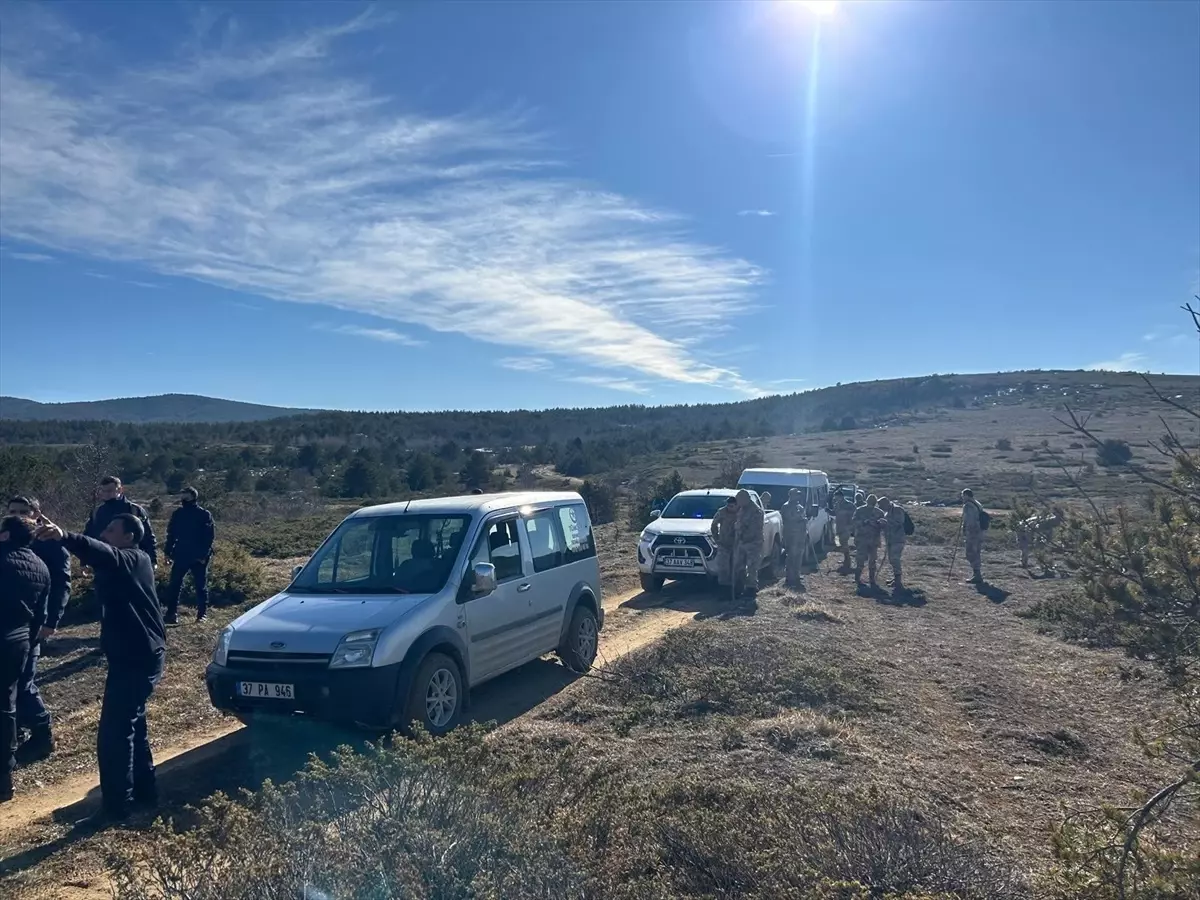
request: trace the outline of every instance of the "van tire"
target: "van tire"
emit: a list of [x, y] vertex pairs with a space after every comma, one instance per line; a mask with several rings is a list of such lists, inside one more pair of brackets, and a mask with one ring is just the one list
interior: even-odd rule
[[642, 590], [647, 593], [658, 593], [662, 591], [666, 577], [639, 573], [639, 579]]
[[598, 651], [598, 625], [596, 617], [591, 608], [580, 603], [575, 609], [564, 640], [557, 651], [558, 656], [569, 669], [579, 673], [586, 673], [591, 669]]
[[[447, 655], [434, 652], [425, 657], [418, 669], [410, 689], [403, 724], [405, 731], [411, 731], [415, 722], [431, 735], [438, 736], [446, 734], [458, 725], [462, 716], [465, 697], [462, 674], [456, 662]], [[453, 697], [453, 710], [446, 710], [447, 694]]]

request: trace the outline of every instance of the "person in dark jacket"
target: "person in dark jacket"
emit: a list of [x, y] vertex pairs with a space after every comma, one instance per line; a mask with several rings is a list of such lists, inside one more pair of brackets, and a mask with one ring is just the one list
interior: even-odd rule
[[147, 732], [146, 704], [163, 673], [166, 643], [165, 629], [155, 590], [154, 571], [148, 554], [140, 548], [144, 535], [140, 519], [135, 514], [119, 514], [110, 521], [98, 540], [80, 534], [66, 533], [56, 524], [45, 522], [36, 533], [39, 540], [59, 541], [94, 572], [94, 588], [101, 607], [101, 648], [109, 663], [96, 740], [103, 808], [84, 825], [98, 826], [126, 818], [135, 806], [153, 807], [157, 802], [153, 761]]
[[153, 568], [157, 566], [157, 543], [146, 512], [144, 508], [126, 498], [121, 481], [118, 477], [109, 475], [100, 480], [96, 495], [100, 503], [85, 526], [83, 534], [94, 539], [99, 539], [111, 521], [118, 515], [131, 514], [137, 517], [141, 524], [143, 536], [139, 544], [140, 549], [147, 553]]
[[191, 572], [197, 605], [196, 621], [202, 621], [206, 618], [207, 596], [207, 569], [212, 553], [215, 536], [215, 526], [211, 513], [198, 504], [198, 491], [191, 486], [181, 489], [181, 503], [170, 519], [165, 546], [165, 556], [173, 563], [167, 595], [166, 624], [177, 624], [177, 606], [184, 579]]
[[16, 765], [17, 734], [16, 699], [30, 645], [31, 627], [39, 618], [43, 618], [50, 590], [50, 574], [45, 565], [30, 548], [37, 524], [34, 520], [16, 516], [7, 516], [0, 521], [0, 803], [13, 798], [12, 774]]
[[[17, 754], [18, 765], [26, 765], [46, 758], [54, 752], [51, 716], [36, 685], [38, 663], [42, 647], [55, 633], [69, 601], [72, 577], [70, 556], [61, 544], [48, 541], [35, 541], [30, 547], [47, 567], [50, 577], [50, 594], [44, 618], [36, 619], [31, 625], [30, 648], [18, 692], [16, 705], [18, 731], [29, 729], [29, 739], [19, 743]], [[40, 523], [42, 519], [40, 505], [36, 499], [25, 496], [15, 496], [9, 502], [7, 514], [32, 519]]]

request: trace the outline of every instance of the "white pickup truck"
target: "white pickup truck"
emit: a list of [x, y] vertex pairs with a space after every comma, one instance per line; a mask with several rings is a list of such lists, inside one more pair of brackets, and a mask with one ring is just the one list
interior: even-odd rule
[[[716, 579], [716, 547], [711, 535], [712, 520], [715, 514], [738, 490], [713, 488], [680, 492], [662, 508], [652, 513], [653, 519], [641, 534], [637, 548], [638, 563], [641, 586], [647, 592], [661, 591], [665, 580], [702, 577]], [[765, 511], [762, 567], [777, 568], [782, 560], [781, 516], [778, 511]], [[762, 501], [756, 492], [749, 491], [752, 501], [762, 509]]]

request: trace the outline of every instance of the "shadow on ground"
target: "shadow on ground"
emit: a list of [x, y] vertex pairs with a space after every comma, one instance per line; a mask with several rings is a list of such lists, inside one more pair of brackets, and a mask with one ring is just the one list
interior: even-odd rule
[[[190, 818], [184, 807], [197, 804], [218, 790], [235, 796], [241, 790], [258, 790], [267, 779], [277, 782], [290, 780], [314, 755], [325, 758], [342, 745], [363, 750], [368, 742], [381, 737], [301, 717], [290, 718], [265, 716], [234, 732], [169, 759], [156, 768], [160, 802], [158, 814], [185, 824]], [[541, 658], [490, 681], [472, 693], [469, 721], [505, 723], [524, 714], [581, 677], [557, 661]], [[100, 792], [97, 784], [83, 799], [53, 811], [52, 820], [70, 828], [61, 836], [0, 861], [0, 876], [12, 875], [31, 868], [95, 832], [72, 826], [100, 808]], [[135, 815], [123, 827], [144, 828], [152, 824], [154, 814]]]

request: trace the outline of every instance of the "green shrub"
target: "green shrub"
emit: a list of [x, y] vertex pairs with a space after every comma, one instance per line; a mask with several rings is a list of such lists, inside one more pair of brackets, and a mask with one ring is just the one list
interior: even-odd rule
[[610, 523], [616, 519], [616, 492], [612, 486], [602, 482], [586, 480], [580, 488], [579, 493], [583, 498], [588, 509], [593, 524], [597, 525]]
[[1002, 452], [1008, 452], [1012, 451], [1013, 447], [1012, 441], [1007, 438], [1001, 438], [995, 442], [995, 449]]
[[330, 511], [316, 515], [285, 519], [277, 518], [251, 524], [218, 524], [219, 534], [226, 540], [245, 548], [252, 556], [279, 559], [285, 559], [311, 555], [344, 517], [344, 512]]
[[1132, 450], [1126, 441], [1115, 439], [1106, 439], [1099, 444], [1096, 451], [1096, 461], [1100, 466], [1109, 467], [1116, 467], [1128, 464], [1132, 459], [1133, 455]]
[[[223, 541], [218, 541], [208, 569], [208, 582], [209, 602], [210, 606], [235, 605], [265, 597], [268, 592], [268, 577], [265, 567], [242, 547]], [[160, 565], [156, 572], [156, 589], [161, 600], [165, 598], [171, 572], [171, 565]], [[194, 589], [192, 578], [187, 578], [180, 599], [186, 602], [194, 601]]]

